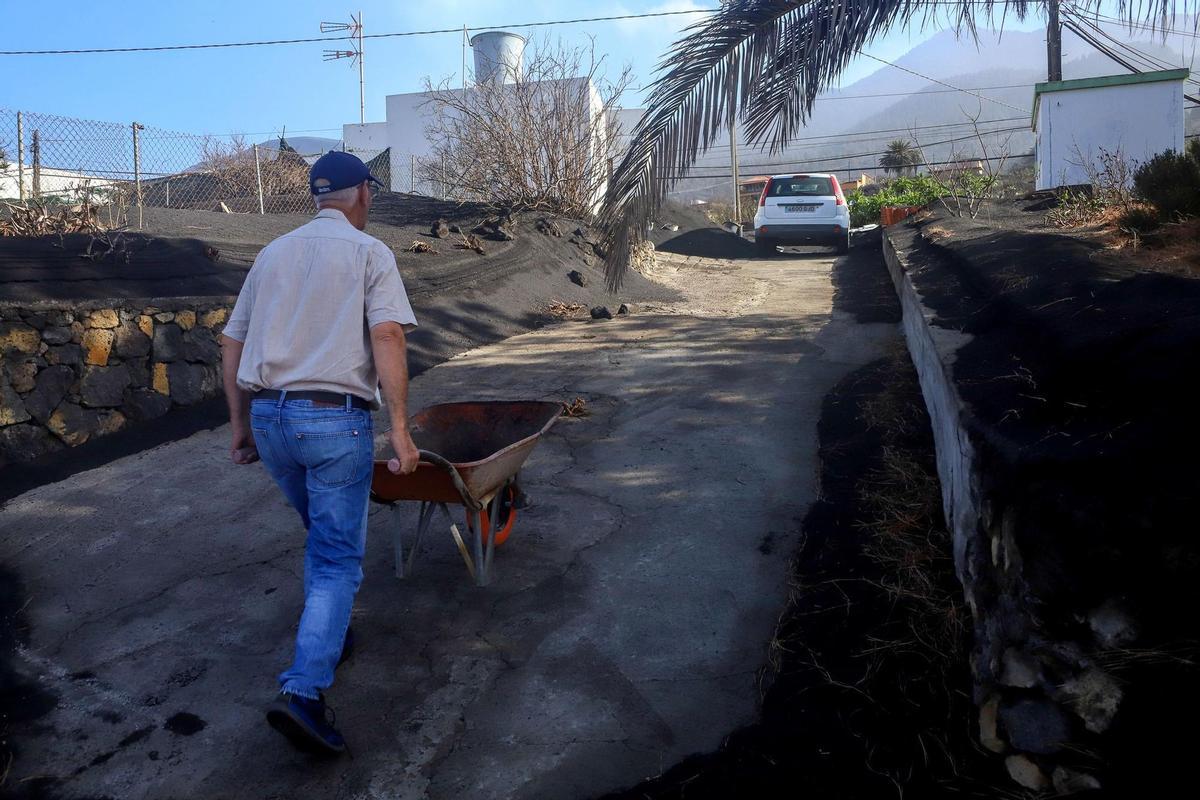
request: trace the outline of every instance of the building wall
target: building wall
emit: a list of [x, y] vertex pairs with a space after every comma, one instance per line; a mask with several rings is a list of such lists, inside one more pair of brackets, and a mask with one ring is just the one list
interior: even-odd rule
[[[69, 199], [78, 199], [85, 185], [92, 190], [99, 190], [115, 185], [112, 180], [90, 176], [81, 173], [45, 167], [40, 169], [40, 190], [43, 194], [63, 197]], [[0, 198], [10, 199], [19, 197], [19, 169], [14, 159], [7, 169], [0, 171]], [[33, 193], [33, 167], [27, 163], [24, 168], [23, 177], [25, 196], [30, 198]]]
[[1169, 149], [1183, 151], [1184, 140], [1182, 84], [1178, 80], [1043, 93], [1040, 97], [1036, 122], [1037, 140], [1037, 190], [1089, 183], [1087, 164], [1098, 167], [1102, 151], [1119, 152], [1127, 159], [1144, 162], [1156, 154]]
[[358, 156], [366, 161], [378, 154], [388, 147], [387, 122], [377, 122], [362, 124], [347, 124], [343, 126], [343, 141], [345, 150]]

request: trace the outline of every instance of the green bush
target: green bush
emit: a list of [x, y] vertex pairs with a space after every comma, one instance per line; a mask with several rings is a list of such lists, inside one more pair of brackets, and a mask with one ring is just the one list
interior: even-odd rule
[[851, 214], [851, 226], [856, 227], [878, 222], [881, 215], [881, 209], [886, 206], [919, 206], [928, 204], [942, 196], [944, 190], [937, 181], [927, 176], [900, 177], [887, 183], [877, 192], [867, 195], [860, 191], [856, 191], [847, 196]]
[[1189, 143], [1185, 155], [1171, 150], [1160, 153], [1138, 168], [1134, 176], [1134, 191], [1137, 196], [1154, 206], [1161, 220], [1168, 221], [1200, 214], [1200, 146], [1194, 141]]

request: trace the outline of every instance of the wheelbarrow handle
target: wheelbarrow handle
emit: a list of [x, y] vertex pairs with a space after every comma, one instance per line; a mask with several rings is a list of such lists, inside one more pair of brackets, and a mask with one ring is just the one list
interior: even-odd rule
[[444, 457], [431, 451], [419, 450], [420, 461], [426, 462], [439, 467], [447, 472], [467, 508], [472, 511], [479, 511], [483, 505], [473, 497], [461, 477], [456, 467]]

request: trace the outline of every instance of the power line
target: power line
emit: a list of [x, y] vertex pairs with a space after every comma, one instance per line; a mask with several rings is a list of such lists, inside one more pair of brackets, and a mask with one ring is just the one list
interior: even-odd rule
[[[865, 158], [884, 155], [887, 151], [850, 154], [804, 159], [804, 163], [808, 165], [825, 163], [858, 158]], [[741, 165], [747, 168], [787, 166], [801, 162], [797, 159], [790, 159], [785, 161], [776, 161]], [[1015, 127], [978, 131], [979, 135], [986, 136], [1027, 130], [1026, 126]], [[919, 145], [921, 147], [928, 148], [962, 141], [964, 137], [956, 137], [951, 139]], [[697, 178], [713, 178], [721, 176], [709, 174], [698, 174], [693, 176]], [[877, 164], [874, 168], [878, 168]]]
[[[1121, 50], [1131, 58], [1152, 70], [1167, 70], [1177, 68], [1138, 49], [1131, 44], [1118, 39], [1106, 31], [1097, 23], [1069, 10], [1064, 10], [1067, 16], [1075, 23], [1085, 26], [1093, 35], [1101, 37]], [[1187, 82], [1200, 86], [1200, 81], [1188, 77]]]
[[1077, 16], [1083, 16], [1094, 20], [1116, 25], [1144, 30], [1152, 32], [1194, 38], [1200, 38], [1200, 31], [1189, 31], [1150, 24], [1139, 23], [1105, 15], [1098, 12], [1079, 8], [1073, 5], [1069, 7], [1071, 12]]
[[1034, 84], [1020, 84], [1002, 85], [982, 87], [973, 87], [969, 89], [930, 89], [908, 92], [899, 92], [872, 94], [844, 95], [821, 97], [816, 98], [816, 102], [831, 100], [842, 100], [872, 98], [881, 98], [905, 96], [912, 96], [930, 94], [972, 92], [983, 90], [1026, 88], [1032, 89]]
[[971, 95], [980, 99], [995, 103], [1023, 113], [1027, 110], [994, 98], [979, 94], [973, 91], [956, 87], [946, 82], [923, 74], [872, 55], [860, 50], [860, 55], [916, 76], [928, 81], [945, 86], [953, 90]]
[[[838, 134], [831, 134], [817, 137], [797, 138], [789, 141], [787, 154], [791, 152], [791, 144], [798, 142], [813, 142], [807, 147], [798, 149], [810, 149], [837, 144], [862, 144], [881, 141], [900, 134], [910, 134], [916, 131], [933, 130], [943, 133], [952, 133], [954, 129], [1006, 122], [1028, 122], [1028, 116], [985, 120], [974, 122], [970, 121], [932, 125]], [[754, 148], [740, 149], [739, 155], [745, 157], [763, 155], [761, 149]], [[695, 164], [694, 169], [716, 168], [717, 165]], [[880, 134], [872, 136], [864, 135], [870, 133]], [[998, 132], [983, 130], [982, 133]], [[743, 166], [755, 166], [754, 163]], [[768, 166], [771, 164], [758, 164]], [[1020, 129], [1025, 129], [1023, 124]]]
[[[0, 56], [37, 55], [63, 55], [152, 52], [266, 46], [335, 41], [340, 41], [357, 37], [333, 36], [239, 42], [112, 48], [96, 48], [8, 51], [0, 51]], [[515, 23], [487, 26], [469, 26], [475, 29], [499, 29], [530, 28], [547, 26], [685, 15], [690, 14], [712, 13], [721, 9], [694, 9], [683, 11], [666, 11], [537, 22]], [[362, 39], [379, 39], [452, 33], [461, 34], [462, 26], [454, 28], [410, 31], [364, 35]]]
[[[890, 92], [871, 94], [840, 95], [817, 97], [814, 102], [877, 98], [890, 98], [931, 94], [950, 93], [959, 93], [965, 91], [972, 91], [1025, 88], [1032, 89], [1035, 84], [1026, 83], [1022, 84], [1014, 84], [979, 87], [972, 87], [968, 89], [926, 89], [904, 92]], [[627, 92], [637, 92], [652, 88], [651, 86], [640, 86], [627, 88]]]
[[[959, 166], [971, 162], [987, 162], [1013, 160], [1036, 157], [1034, 152], [994, 156], [973, 156], [961, 159], [943, 161], [923, 162], [913, 165], [917, 167], [944, 166], [952, 165]], [[841, 167], [827, 170], [833, 172], [857, 172], [883, 169], [877, 164]], [[674, 180], [732, 178], [732, 174], [716, 175], [706, 175], [694, 176], [690, 174], [675, 176]], [[724, 187], [724, 183], [718, 185]]]
[[[1124, 67], [1132, 73], [1139, 74], [1143, 71], [1107, 46], [1093, 35], [1089, 33], [1080, 25], [1078, 20], [1068, 17], [1062, 24], [1090, 44], [1098, 51], [1117, 63]], [[1183, 98], [1196, 105], [1200, 105], [1200, 98], [1184, 93]], [[1103, 32], [1099, 32], [1102, 37]]]
[[[879, 129], [828, 134], [809, 137], [798, 137], [789, 140], [788, 147], [797, 142], [814, 142], [816, 147], [825, 144], [835, 144], [876, 141], [891, 135], [901, 134], [924, 130], [950, 129], [1006, 122], [1029, 121], [1027, 114], [1018, 117], [1000, 118], [987, 120], [956, 122], [887, 129]], [[763, 149], [752, 147], [739, 148], [739, 155], [746, 156], [761, 155]], [[874, 136], [868, 134], [880, 134]]]

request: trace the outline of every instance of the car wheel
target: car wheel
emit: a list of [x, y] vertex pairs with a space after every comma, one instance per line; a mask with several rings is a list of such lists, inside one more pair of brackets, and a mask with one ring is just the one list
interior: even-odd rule
[[849, 249], [849, 233], [848, 233], [838, 240], [835, 246], [837, 254], [846, 254]]
[[772, 240], [763, 238], [755, 238], [755, 244], [756, 250], [759, 256], [764, 257], [772, 256], [776, 254], [776, 245]]

